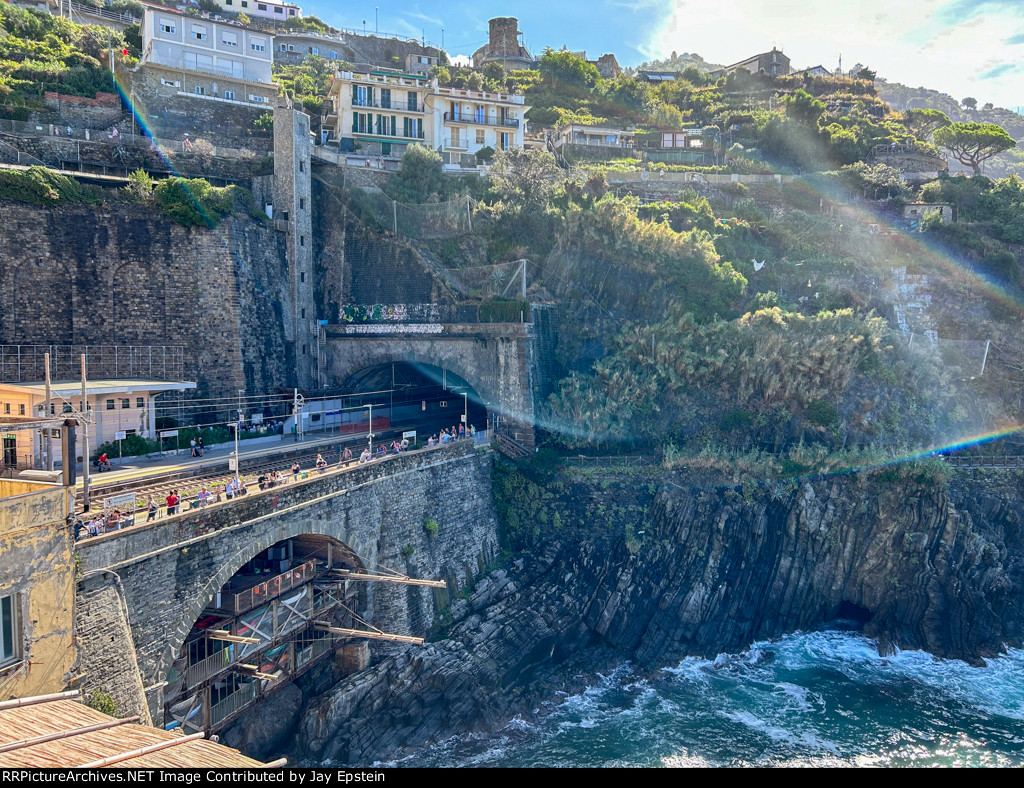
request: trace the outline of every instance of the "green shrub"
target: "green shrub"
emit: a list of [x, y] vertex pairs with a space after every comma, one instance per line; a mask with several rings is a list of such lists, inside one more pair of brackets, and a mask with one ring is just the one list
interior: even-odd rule
[[256, 176], [263, 175], [268, 175], [273, 173], [274, 165], [274, 160], [272, 155], [268, 155], [255, 161], [252, 166], [252, 175]]
[[237, 187], [216, 188], [203, 178], [191, 179], [172, 177], [160, 182], [154, 189], [156, 200], [166, 215], [174, 221], [184, 227], [203, 226], [210, 228], [216, 227], [220, 220], [232, 212], [234, 205], [234, 198]]
[[129, 185], [124, 189], [132, 199], [138, 202], [147, 203], [152, 199], [155, 180], [144, 170], [139, 169], [132, 172], [128, 177]]
[[807, 417], [810, 422], [825, 427], [831, 427], [837, 425], [839, 421], [839, 416], [838, 411], [835, 405], [827, 401], [818, 399], [809, 401], [807, 405]]
[[435, 519], [428, 517], [423, 520], [423, 527], [427, 534], [432, 538], [437, 537], [439, 530], [439, 524]]
[[97, 447], [93, 453], [93, 460], [105, 453], [112, 460], [121, 456], [140, 456], [154, 453], [160, 450], [158, 441], [144, 438], [133, 433], [120, 442], [120, 449], [117, 441], [108, 441]]
[[0, 199], [4, 199], [40, 205], [53, 205], [59, 203], [76, 203], [92, 201], [79, 182], [44, 167], [34, 166], [26, 170], [0, 170]]
[[117, 706], [114, 700], [110, 694], [102, 691], [97, 691], [92, 694], [86, 705], [109, 716], [117, 716], [118, 712]]

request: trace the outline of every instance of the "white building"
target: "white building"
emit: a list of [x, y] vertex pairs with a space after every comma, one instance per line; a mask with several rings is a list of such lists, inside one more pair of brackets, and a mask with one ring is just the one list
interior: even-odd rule
[[445, 166], [474, 166], [476, 152], [486, 147], [497, 151], [524, 146], [527, 121], [525, 115], [530, 108], [522, 95], [462, 89], [434, 87], [430, 102], [434, 117], [435, 147], [443, 153]]
[[227, 12], [239, 14], [243, 13], [251, 17], [255, 16], [282, 21], [302, 16], [302, 9], [298, 5], [270, 0], [214, 0], [218, 5]]
[[160, 79], [165, 86], [191, 89], [184, 91], [201, 97], [212, 97], [251, 103], [271, 103], [278, 90], [272, 80], [273, 34], [225, 22], [189, 16], [165, 7], [147, 4], [142, 27], [143, 49], [142, 62], [147, 66], [161, 68], [169, 73]]
[[557, 132], [555, 143], [558, 147], [568, 144], [631, 148], [635, 147], [635, 141], [636, 133], [635, 129], [623, 129], [615, 127], [572, 123]]
[[422, 75], [381, 69], [365, 72], [337, 72], [330, 88], [324, 128], [328, 131], [327, 144], [336, 144], [341, 152], [355, 152], [400, 158], [408, 144], [418, 142], [442, 153], [448, 168], [476, 167], [475, 153], [485, 147], [501, 150], [524, 146], [528, 106], [521, 95], [438, 87], [436, 80], [428, 80]]
[[[103, 443], [116, 440], [118, 432], [156, 438], [156, 406], [154, 398], [164, 392], [196, 389], [196, 382], [136, 380], [119, 379], [87, 381], [86, 404], [93, 421], [89, 429], [90, 443], [92, 450]], [[47, 419], [44, 383], [0, 383], [0, 416]], [[5, 460], [14, 458], [19, 467], [31, 466], [42, 467], [45, 463], [44, 442], [37, 433], [20, 431], [3, 436]], [[76, 381], [51, 382], [50, 415], [58, 417], [73, 410], [81, 412], [81, 381]], [[60, 462], [60, 440], [53, 439], [55, 462]]]

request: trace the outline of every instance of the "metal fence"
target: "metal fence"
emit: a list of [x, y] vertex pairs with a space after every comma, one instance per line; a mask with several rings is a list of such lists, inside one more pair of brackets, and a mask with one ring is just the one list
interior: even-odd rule
[[315, 573], [315, 566], [312, 561], [272, 578], [242, 592], [234, 595], [234, 610], [236, 614], [246, 611], [278, 596], [282, 592], [303, 584], [312, 579]]
[[393, 200], [379, 189], [366, 188], [352, 193], [352, 205], [367, 224], [385, 232], [391, 232], [398, 236], [420, 240], [449, 238], [472, 233], [472, 204], [468, 197], [440, 203], [404, 204]]
[[339, 310], [339, 324], [410, 324], [433, 323], [449, 324], [458, 323], [521, 323], [530, 321], [530, 303], [525, 300], [517, 299], [506, 301], [493, 301], [481, 304], [450, 304], [344, 305]]
[[184, 687], [190, 688], [199, 684], [206, 679], [229, 667], [232, 662], [232, 653], [230, 648], [225, 648], [199, 661], [188, 666], [184, 674]]
[[628, 467], [634, 467], [647, 466], [659, 464], [658, 458], [650, 455], [603, 455], [591, 456], [579, 455], [574, 457], [565, 457], [563, 461], [569, 466], [585, 468]]
[[45, 379], [45, 354], [50, 353], [50, 370], [52, 379], [58, 381], [79, 379], [81, 375], [80, 356], [86, 355], [86, 375], [93, 379], [108, 377], [167, 381], [184, 379], [184, 346], [151, 346], [43, 345], [0, 345], [0, 382], [9, 383], [39, 382]]
[[210, 707], [210, 727], [215, 726], [255, 700], [258, 692], [258, 682], [255, 681], [242, 685], [238, 690]]

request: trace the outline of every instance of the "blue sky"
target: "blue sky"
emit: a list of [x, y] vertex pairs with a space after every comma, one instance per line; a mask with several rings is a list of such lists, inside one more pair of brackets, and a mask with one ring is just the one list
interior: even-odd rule
[[451, 55], [469, 54], [487, 40], [487, 20], [494, 16], [517, 16], [529, 50], [539, 52], [547, 46], [586, 50], [590, 58], [612, 51], [624, 66], [676, 52], [696, 52], [710, 62], [729, 63], [776, 45], [789, 55], [795, 68], [820, 64], [834, 69], [841, 53], [845, 68], [862, 62], [892, 81], [940, 90], [960, 99], [967, 95], [1008, 108], [1024, 107], [1024, 0], [845, 0], [841, 2], [798, 0], [585, 0], [517, 0], [513, 2], [475, 2], [427, 0], [339, 3], [328, 0], [301, 0], [305, 13], [315, 14], [338, 27], [374, 30], [376, 9], [379, 31], [419, 37], [440, 44], [443, 31], [445, 47]]

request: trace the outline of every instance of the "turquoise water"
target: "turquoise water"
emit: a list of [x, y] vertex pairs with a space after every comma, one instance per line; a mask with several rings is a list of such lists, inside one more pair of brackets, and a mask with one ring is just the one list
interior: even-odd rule
[[497, 734], [457, 736], [426, 751], [385, 765], [515, 767], [542, 766], [813, 766], [838, 765], [919, 766], [1024, 766], [1024, 651], [1014, 650], [980, 668], [911, 651], [880, 658], [874, 642], [854, 632], [824, 631], [756, 643], [748, 651], [711, 660], [687, 658], [677, 666], [640, 680], [626, 664], [578, 694], [566, 696], [561, 704], [543, 707], [528, 721], [518, 718]]

